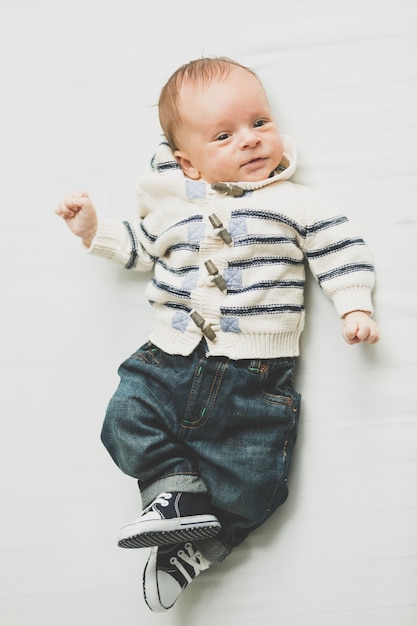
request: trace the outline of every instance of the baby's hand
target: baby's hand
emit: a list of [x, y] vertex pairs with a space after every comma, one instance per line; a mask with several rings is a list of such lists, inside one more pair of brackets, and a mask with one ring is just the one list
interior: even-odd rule
[[353, 311], [345, 315], [342, 333], [345, 340], [348, 344], [354, 344], [364, 342], [372, 344], [378, 342], [380, 338], [379, 330], [377, 325], [372, 319], [369, 314], [363, 311]]
[[76, 236], [80, 237], [85, 245], [89, 247], [96, 233], [97, 227], [97, 217], [95, 208], [87, 193], [83, 192], [68, 193], [61, 202], [56, 210], [56, 214], [63, 218], [71, 230]]

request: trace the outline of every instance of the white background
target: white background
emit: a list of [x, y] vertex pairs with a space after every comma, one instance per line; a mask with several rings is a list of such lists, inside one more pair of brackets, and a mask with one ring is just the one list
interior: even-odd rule
[[[410, 626], [417, 624], [417, 505], [416, 324], [417, 6], [414, 0], [286, 0], [212, 0], [203, 4], [187, 0], [148, 2], [133, 0], [0, 0], [0, 301], [0, 443], [0, 622], [5, 626], [134, 626], [138, 624], [180, 626]], [[341, 322], [315, 283], [309, 286], [307, 320], [297, 386], [303, 394], [303, 412], [289, 500], [276, 515], [222, 564], [201, 575], [169, 614], [151, 614], [142, 599], [141, 578], [148, 551], [118, 549], [115, 542], [117, 528], [139, 513], [140, 501], [135, 482], [118, 471], [98, 439], [106, 404], [117, 383], [117, 365], [146, 339], [153, 315], [142, 294], [148, 277], [130, 274], [86, 254], [53, 209], [68, 190], [85, 189], [91, 194], [101, 215], [132, 219], [136, 210], [135, 185], [159, 138], [156, 107], [160, 87], [179, 64], [201, 55], [227, 55], [255, 69], [265, 84], [282, 131], [294, 137], [300, 150], [297, 181], [313, 186], [353, 219], [371, 248], [378, 274], [374, 302], [383, 340], [376, 346], [347, 346], [340, 337]]]

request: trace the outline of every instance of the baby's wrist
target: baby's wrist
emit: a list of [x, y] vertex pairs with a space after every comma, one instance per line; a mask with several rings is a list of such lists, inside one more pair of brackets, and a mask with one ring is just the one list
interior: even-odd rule
[[96, 234], [96, 230], [93, 231], [83, 235], [81, 238], [83, 245], [88, 248], [90, 247], [93, 240]]
[[346, 313], [342, 316], [344, 320], [348, 315], [355, 314], [359, 313], [367, 315], [369, 317], [373, 316], [371, 315], [373, 314], [369, 311], [363, 310], [354, 310]]

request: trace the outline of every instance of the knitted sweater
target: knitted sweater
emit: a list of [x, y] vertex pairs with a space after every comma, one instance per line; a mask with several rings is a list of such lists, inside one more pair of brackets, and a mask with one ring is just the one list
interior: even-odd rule
[[167, 144], [162, 141], [139, 188], [139, 218], [137, 222], [102, 219], [89, 253], [102, 256], [130, 270], [155, 270], [146, 290], [146, 294], [155, 311], [155, 324], [149, 339], [167, 353], [189, 355], [206, 336], [208, 355], [223, 355], [233, 359], [268, 358], [299, 355], [299, 337], [304, 326], [305, 259], [324, 292], [331, 299], [340, 317], [352, 310], [372, 311], [371, 292], [374, 282], [374, 270], [368, 249], [346, 218], [329, 210], [311, 189], [288, 181], [296, 166], [295, 146], [291, 139], [284, 138], [285, 152], [280, 167], [266, 181], [211, 185], [202, 180], [193, 181], [184, 176]]

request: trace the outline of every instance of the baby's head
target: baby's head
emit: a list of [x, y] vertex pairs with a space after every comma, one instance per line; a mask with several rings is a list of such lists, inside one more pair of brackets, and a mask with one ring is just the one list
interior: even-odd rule
[[283, 146], [262, 84], [253, 71], [229, 59], [223, 58], [203, 58], [193, 61], [177, 69], [162, 89], [159, 101], [159, 116], [162, 129], [185, 175], [195, 180], [202, 178], [208, 182], [254, 182], [266, 179], [279, 164], [283, 155]]

